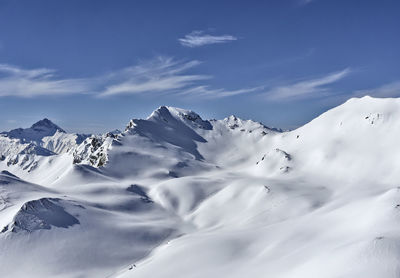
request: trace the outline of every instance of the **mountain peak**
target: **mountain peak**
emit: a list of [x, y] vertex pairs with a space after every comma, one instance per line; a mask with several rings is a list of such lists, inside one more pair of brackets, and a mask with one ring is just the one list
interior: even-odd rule
[[1, 133], [11, 138], [19, 139], [24, 142], [38, 142], [42, 140], [43, 137], [52, 136], [58, 132], [65, 133], [65, 131], [55, 124], [48, 119], [45, 118], [35, 123], [29, 128], [20, 128], [14, 129], [8, 132]]
[[161, 121], [167, 123], [172, 121], [170, 120], [177, 120], [182, 121], [187, 124], [193, 127], [205, 129], [212, 129], [210, 122], [202, 119], [200, 115], [199, 115], [193, 111], [175, 107], [167, 106], [161, 106], [153, 112], [147, 119], [153, 121]]
[[57, 131], [64, 133], [66, 133], [65, 131], [48, 119], [46, 118], [43, 119], [35, 123], [30, 128], [39, 131], [43, 131], [47, 130], [48, 131], [53, 131], [54, 129], [54, 133]]
[[238, 117], [234, 115], [229, 115], [231, 116], [225, 118], [220, 122], [223, 122], [228, 127], [233, 130], [236, 129], [242, 130], [246, 130], [251, 132], [258, 129], [263, 129], [271, 131], [280, 133], [283, 130], [276, 128], [272, 127], [268, 127], [261, 123], [256, 121], [250, 120], [246, 120], [239, 118]]
[[147, 118], [150, 119], [161, 116], [164, 117], [168, 117], [174, 115], [182, 115], [195, 114], [198, 116], [197, 114], [192, 111], [170, 106], [161, 106], [152, 112], [152, 114]]

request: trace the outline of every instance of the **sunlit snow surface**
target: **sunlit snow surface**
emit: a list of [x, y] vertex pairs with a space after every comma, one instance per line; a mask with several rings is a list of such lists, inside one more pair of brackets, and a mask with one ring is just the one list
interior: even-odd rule
[[18, 135], [3, 133], [0, 138], [0, 277], [176, 277], [181, 278], [196, 277], [314, 277], [325, 278], [348, 277], [400, 277], [400, 99], [377, 99], [366, 97], [352, 100], [327, 112], [297, 130], [286, 132], [268, 128], [257, 122], [242, 120], [232, 116], [222, 120], [204, 120], [194, 112], [170, 107], [160, 107], [145, 120], [131, 120], [123, 132], [113, 132], [99, 136], [70, 134], [46, 121], [35, 126], [41, 133], [36, 135], [33, 128], [19, 131]]

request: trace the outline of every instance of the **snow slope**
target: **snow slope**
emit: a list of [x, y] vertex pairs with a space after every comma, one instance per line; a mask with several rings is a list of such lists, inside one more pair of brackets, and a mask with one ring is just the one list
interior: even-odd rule
[[46, 118], [39, 121], [34, 124], [29, 128], [20, 128], [14, 129], [8, 132], [0, 133], [10, 138], [20, 139], [23, 142], [40, 142], [44, 137], [53, 135], [57, 132], [65, 133], [65, 131], [56, 125]]
[[34, 144], [50, 151], [51, 152], [59, 154], [68, 152], [81, 143], [91, 135], [79, 134], [71, 134], [67, 133], [62, 129], [58, 126], [46, 118], [39, 121], [34, 124], [29, 128], [19, 128], [6, 132], [0, 132], [0, 141], [7, 141], [7, 139], [11, 141], [18, 142], [22, 144]]
[[[222, 120], [205, 120], [192, 111], [162, 106], [145, 119], [132, 119], [124, 131], [78, 139], [57, 129], [53, 134], [42, 137], [35, 135], [30, 142], [9, 136], [0, 137], [0, 153], [5, 157], [0, 166], [0, 215], [0, 275], [16, 277], [91, 277], [324, 277], [399, 277], [400, 273], [400, 211], [399, 162], [400, 148], [396, 141], [400, 135], [400, 99], [380, 99], [364, 97], [351, 100], [323, 114], [304, 126], [289, 132], [268, 128], [259, 123], [231, 116]], [[29, 145], [35, 167], [25, 168], [25, 164], [8, 162], [17, 154], [21, 162]]]

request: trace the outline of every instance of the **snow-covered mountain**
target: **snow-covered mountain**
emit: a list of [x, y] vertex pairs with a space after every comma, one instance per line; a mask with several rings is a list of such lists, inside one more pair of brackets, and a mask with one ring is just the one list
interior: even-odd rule
[[38, 166], [43, 157], [51, 157], [60, 154], [71, 152], [89, 136], [84, 134], [69, 134], [46, 118], [45, 119], [38, 121], [29, 128], [20, 128], [14, 129], [8, 132], [0, 132], [0, 160], [5, 162], [7, 166], [16, 165], [26, 171], [30, 172]]
[[20, 128], [14, 129], [8, 132], [0, 132], [0, 138], [4, 138], [15, 139], [21, 143], [33, 143], [46, 149], [50, 151], [58, 154], [65, 153], [69, 151], [77, 145], [78, 145], [88, 137], [91, 135], [83, 134], [69, 134], [48, 119], [46, 118], [39, 121], [34, 124], [29, 128]]
[[283, 132], [250, 120], [244, 120], [231, 116], [222, 120], [204, 120], [194, 112], [183, 109], [161, 106], [146, 119], [132, 119], [123, 132], [117, 131], [101, 135], [85, 135], [69, 134], [46, 119], [27, 129], [18, 129], [2, 133], [0, 143], [0, 275], [10, 277], [161, 277], [335, 277], [398, 277], [400, 265], [400, 227], [398, 223], [400, 200], [398, 161], [400, 150], [397, 140], [400, 135], [400, 99], [380, 99], [365, 97], [351, 100], [323, 114], [304, 126], [292, 131]]
[[29, 128], [20, 128], [14, 129], [8, 132], [4, 132], [0, 133], [1, 134], [10, 138], [19, 139], [23, 142], [40, 142], [44, 137], [53, 136], [56, 132], [65, 133], [65, 131], [56, 125], [46, 118], [39, 121], [34, 124]]

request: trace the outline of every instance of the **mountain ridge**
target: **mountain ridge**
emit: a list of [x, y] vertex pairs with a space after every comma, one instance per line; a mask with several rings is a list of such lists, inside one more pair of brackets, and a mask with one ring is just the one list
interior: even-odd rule
[[11, 130], [7, 132], [1, 132], [1, 134], [14, 139], [18, 139], [24, 142], [39, 142], [43, 137], [52, 136], [57, 132], [66, 133], [65, 131], [45, 117], [44, 119], [38, 121], [28, 128], [19, 128]]
[[[73, 135], [57, 132], [38, 143], [26, 143], [0, 135], [0, 155], [7, 154], [0, 164], [0, 231], [0, 272], [0, 276], [25, 277], [34, 266], [33, 277], [55, 277], [62, 271], [64, 277], [167, 277], [264, 277], [266, 272], [277, 278], [300, 277], [334, 278], [338, 277], [397, 278], [400, 261], [400, 229], [397, 224], [400, 202], [398, 160], [400, 149], [397, 140], [400, 135], [400, 99], [363, 98], [350, 100], [324, 113], [298, 129], [282, 132], [267, 128], [260, 123], [231, 116], [221, 120], [204, 120], [194, 111], [162, 106], [145, 119], [131, 119], [125, 131], [89, 136], [77, 145]], [[47, 142], [66, 142], [73, 142], [57, 154], [41, 146]], [[21, 254], [34, 260], [20, 263]], [[38, 150], [46, 150], [49, 155], [37, 155]], [[59, 150], [55, 144], [48, 148]]]

